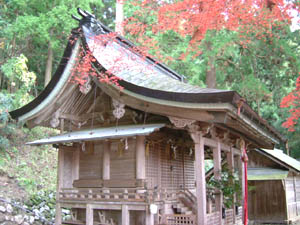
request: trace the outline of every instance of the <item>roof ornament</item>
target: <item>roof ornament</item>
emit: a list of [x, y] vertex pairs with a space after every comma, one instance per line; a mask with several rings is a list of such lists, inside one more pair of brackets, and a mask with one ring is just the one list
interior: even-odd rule
[[55, 128], [59, 126], [60, 122], [59, 118], [60, 112], [60, 110], [57, 110], [53, 115], [50, 121], [50, 123], [51, 127]]
[[176, 117], [170, 116], [168, 117], [169, 119], [172, 123], [173, 125], [174, 123], [175, 127], [180, 128], [184, 128], [184, 127], [192, 125], [195, 121], [196, 123], [196, 120], [186, 119]]
[[72, 15], [72, 18], [80, 22], [81, 26], [83, 24], [88, 25], [90, 26], [93, 32], [98, 34], [100, 33], [104, 34], [106, 32], [103, 29], [101, 24], [97, 21], [95, 15], [92, 14], [85, 10], [80, 9], [82, 8], [77, 8], [77, 10], [78, 14], [82, 17], [81, 19], [74, 15]]
[[91, 80], [90, 75], [89, 77], [88, 75], [87, 80], [83, 85], [80, 85], [79, 89], [81, 90], [79, 91], [85, 95], [88, 94], [91, 89], [92, 89]]
[[125, 104], [122, 103], [114, 99], [113, 99], [112, 103], [114, 108], [113, 113], [114, 117], [117, 119], [119, 119], [123, 117], [125, 113]]

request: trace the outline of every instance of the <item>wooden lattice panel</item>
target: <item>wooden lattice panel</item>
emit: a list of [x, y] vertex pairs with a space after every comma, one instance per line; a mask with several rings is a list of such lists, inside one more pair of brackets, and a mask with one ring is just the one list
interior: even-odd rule
[[160, 160], [159, 156], [160, 146], [159, 144], [153, 144], [155, 145], [150, 145], [148, 150], [146, 153], [146, 170], [147, 184], [147, 188], [153, 189], [155, 186], [159, 186], [160, 184], [160, 165], [159, 167]]
[[207, 224], [210, 225], [215, 225], [219, 223], [219, 212], [212, 212], [214, 213], [207, 214]]
[[190, 154], [189, 150], [182, 148], [179, 146], [175, 152], [170, 149], [166, 148], [166, 143], [160, 142], [161, 143], [150, 144], [149, 149], [146, 160], [146, 174], [147, 178], [148, 188], [152, 188], [157, 187], [164, 189], [179, 189], [183, 187], [191, 189], [195, 187], [194, 159], [192, 154]]
[[162, 223], [160, 224], [167, 225], [181, 225], [196, 224], [196, 216], [194, 215], [190, 215], [172, 214], [170, 215], [163, 215], [162, 218]]

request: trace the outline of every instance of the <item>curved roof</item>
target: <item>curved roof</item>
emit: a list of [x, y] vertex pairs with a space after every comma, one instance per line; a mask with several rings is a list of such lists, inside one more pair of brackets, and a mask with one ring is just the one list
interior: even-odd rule
[[[236, 107], [239, 102], [244, 100], [237, 92], [233, 91], [215, 89], [207, 88], [203, 88], [183, 82], [184, 78], [163, 64], [148, 56], [141, 54], [137, 47], [129, 41], [123, 37], [118, 35], [114, 36], [114, 32], [100, 22], [91, 14], [86, 13], [80, 21], [81, 26], [84, 34], [84, 41], [86, 49], [92, 52], [93, 56], [96, 60], [94, 64], [101, 70], [105, 70], [110, 72], [121, 79], [118, 83], [125, 89], [144, 96], [158, 99], [178, 102], [193, 103], [228, 103]], [[282, 141], [286, 141], [286, 139], [280, 135], [278, 131], [271, 126], [262, 118], [246, 103], [244, 103], [241, 112], [250, 118], [256, 123], [264, 127]]]
[[[73, 50], [75, 49], [77, 43], [77, 51], [78, 49], [78, 45], [77, 41], [79, 34], [77, 30], [79, 29], [74, 29], [73, 31], [72, 29], [72, 34], [68, 41], [67, 46], [62, 57], [58, 67], [55, 73], [52, 77], [50, 81], [43, 91], [37, 97], [27, 104], [20, 108], [13, 111], [9, 112], [11, 116], [13, 119], [22, 120], [21, 118], [25, 115], [29, 113], [43, 102], [48, 98], [50, 97], [53, 92], [54, 89], [58, 89], [62, 88], [58, 86], [59, 82], [62, 85], [66, 84], [64, 83], [69, 80], [69, 75], [71, 74], [65, 74], [64, 72], [69, 62], [72, 57]], [[73, 58], [75, 57], [74, 55]], [[25, 120], [28, 118], [24, 119]]]
[[[38, 97], [28, 104], [21, 108], [9, 113], [14, 119], [29, 118], [24, 116], [34, 112], [32, 111], [46, 100], [60, 81], [66, 82], [62, 77], [71, 56], [74, 51], [75, 41], [80, 36], [85, 50], [92, 53], [94, 67], [100, 71], [108, 71], [121, 79], [119, 84], [126, 92], [152, 99], [162, 102], [169, 101], [177, 104], [182, 104], [182, 109], [186, 103], [197, 104], [218, 104], [222, 107], [223, 103], [230, 104], [231, 108], [237, 109], [237, 104], [244, 99], [235, 92], [231, 91], [206, 88], [194, 86], [184, 82], [184, 77], [178, 74], [163, 64], [148, 56], [143, 55], [131, 42], [120, 36], [114, 35], [112, 31], [95, 19], [94, 16], [84, 11], [78, 10], [82, 17], [79, 21], [80, 26], [79, 29], [74, 30], [57, 71], [48, 85], [45, 89]], [[251, 108], [247, 103], [244, 103], [241, 111], [241, 115], [237, 116], [240, 121], [244, 121], [247, 116], [247, 122], [253, 123], [260, 129], [262, 133], [267, 132], [277, 140], [286, 141], [281, 135], [254, 111]], [[274, 139], [270, 139], [274, 142]]]

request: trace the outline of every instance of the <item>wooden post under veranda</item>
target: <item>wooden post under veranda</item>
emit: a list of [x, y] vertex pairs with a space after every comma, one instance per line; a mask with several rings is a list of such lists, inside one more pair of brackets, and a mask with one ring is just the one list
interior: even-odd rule
[[[214, 178], [217, 180], [221, 180], [222, 166], [221, 160], [222, 162], [221, 153], [221, 144], [219, 140], [218, 140], [216, 148], [213, 148], [213, 154], [214, 172]], [[222, 214], [223, 198], [223, 194], [221, 190], [217, 190], [220, 192], [216, 195], [216, 209], [218, 213], [219, 211], [219, 225], [222, 225]]]
[[196, 187], [197, 207], [197, 224], [200, 225], [207, 225], [206, 204], [206, 182], [205, 178], [204, 153], [204, 140], [201, 131], [193, 131], [192, 133], [191, 131], [191, 136], [194, 142], [195, 146], [195, 163], [196, 183]]

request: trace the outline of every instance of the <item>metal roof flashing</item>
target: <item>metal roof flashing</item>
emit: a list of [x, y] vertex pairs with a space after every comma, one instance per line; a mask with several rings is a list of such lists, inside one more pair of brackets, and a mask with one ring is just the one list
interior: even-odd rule
[[51, 144], [68, 143], [77, 142], [92, 141], [110, 139], [126, 138], [138, 135], [147, 135], [162, 128], [166, 124], [141, 124], [139, 125], [129, 125], [113, 127], [99, 128], [71, 132], [62, 134], [55, 136], [34, 141], [26, 143], [28, 145], [40, 145]]
[[248, 168], [247, 175], [248, 180], [250, 181], [269, 180], [282, 180], [288, 177], [288, 170], [275, 169], [267, 168]]

